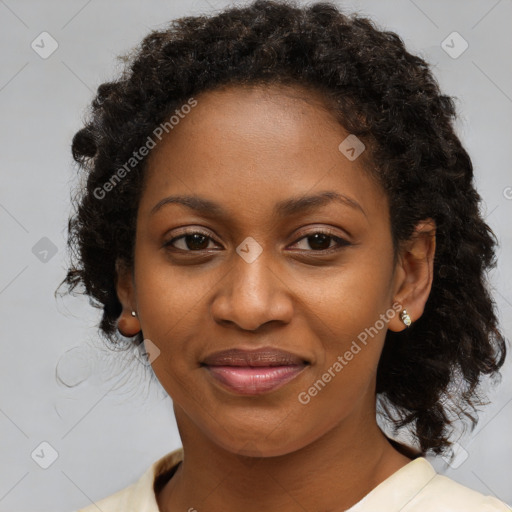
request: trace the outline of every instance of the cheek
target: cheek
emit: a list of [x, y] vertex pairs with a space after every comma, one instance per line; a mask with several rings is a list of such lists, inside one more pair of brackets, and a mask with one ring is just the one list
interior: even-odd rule
[[167, 333], [173, 338], [175, 329], [183, 329], [194, 315], [195, 310], [199, 309], [205, 300], [205, 294], [215, 283], [211, 271], [208, 271], [207, 266], [195, 265], [174, 265], [167, 256], [163, 248], [154, 247], [143, 239], [136, 248], [136, 264], [135, 281], [138, 305], [145, 335], [161, 336]]
[[185, 271], [181, 270], [164, 261], [161, 254], [140, 249], [138, 253], [135, 280], [137, 295], [137, 305], [144, 338], [151, 340], [160, 350], [158, 357], [152, 364], [155, 373], [167, 392], [172, 396], [186, 385], [179, 382], [186, 371], [196, 364], [197, 346], [200, 342], [201, 322], [198, 321], [199, 312], [205, 300], [205, 291], [212, 285], [197, 275], [193, 275], [194, 270], [192, 266]]
[[316, 367], [312, 367], [311, 387], [303, 390], [307, 395], [304, 399], [318, 404], [327, 402], [336, 403], [338, 412], [350, 410], [359, 396], [363, 396], [374, 381], [380, 356], [387, 331], [387, 323], [397, 312], [390, 307], [392, 268], [392, 252], [388, 259], [375, 257], [376, 251], [365, 254], [361, 253], [349, 264], [317, 282], [317, 287], [308, 287], [311, 291], [305, 309], [306, 314], [311, 313], [307, 321], [315, 336], [319, 339], [321, 346]]
[[[323, 335], [328, 342], [328, 347], [343, 348], [340, 343], [346, 344], [349, 339], [355, 339], [362, 332], [374, 325], [381, 315], [389, 308], [392, 294], [392, 258], [376, 257], [377, 251], [366, 252], [360, 251], [352, 257], [342, 266], [325, 270], [326, 272], [302, 279], [300, 293], [306, 304], [306, 309], [316, 314], [321, 323], [325, 326]], [[379, 322], [378, 329], [383, 330], [382, 322]]]

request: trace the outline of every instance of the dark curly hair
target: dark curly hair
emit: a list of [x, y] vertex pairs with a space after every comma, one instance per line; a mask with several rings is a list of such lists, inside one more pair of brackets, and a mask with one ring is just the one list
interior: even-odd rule
[[[403, 427], [411, 429], [424, 453], [429, 450], [439, 454], [448, 448], [457, 416], [475, 427], [477, 407], [483, 403], [479, 392], [482, 375], [497, 376], [506, 354], [506, 343], [498, 327], [495, 306], [487, 286], [485, 272], [495, 265], [495, 236], [479, 213], [480, 197], [474, 188], [472, 161], [454, 131], [455, 105], [451, 97], [442, 94], [425, 60], [407, 52], [399, 35], [378, 29], [370, 19], [355, 15], [345, 15], [329, 2], [303, 6], [283, 1], [259, 0], [247, 6], [229, 8], [215, 15], [184, 18], [172, 21], [166, 29], [152, 31], [133, 52], [121, 58], [126, 63], [118, 79], [99, 85], [84, 127], [75, 134], [72, 143], [72, 155], [87, 179], [75, 201], [75, 210], [70, 218], [68, 243], [73, 260], [63, 284], [72, 292], [79, 284], [95, 306], [104, 309], [99, 331], [109, 342], [117, 339], [116, 321], [122, 310], [115, 289], [117, 259], [132, 265], [138, 202], [144, 185], [145, 157], [104, 196], [98, 192], [162, 123], [193, 96], [225, 85], [296, 85], [321, 94], [348, 133], [356, 134], [367, 146], [365, 169], [381, 184], [390, 202], [391, 234], [395, 250], [410, 237], [417, 222], [431, 217], [437, 225], [433, 284], [423, 315], [406, 331], [399, 333], [388, 331], [378, 369], [377, 392], [383, 406], [381, 411], [393, 424], [396, 432]], [[142, 342], [142, 332], [135, 342]]]

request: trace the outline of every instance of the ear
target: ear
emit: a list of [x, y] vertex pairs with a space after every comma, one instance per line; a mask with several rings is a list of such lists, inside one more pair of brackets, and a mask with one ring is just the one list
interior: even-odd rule
[[123, 260], [118, 259], [115, 266], [116, 270], [116, 289], [118, 298], [122, 306], [122, 311], [117, 323], [118, 330], [124, 337], [134, 337], [141, 329], [140, 322], [137, 316], [132, 316], [132, 311], [137, 312], [135, 297], [135, 288], [133, 274], [131, 270]]
[[[414, 323], [422, 314], [431, 290], [433, 279], [435, 247], [436, 243], [436, 228], [435, 221], [429, 218], [422, 221], [417, 224], [411, 238], [402, 244], [399, 253], [397, 266], [395, 270], [395, 288], [394, 301], [402, 306], [400, 310], [405, 309]], [[388, 328], [393, 331], [398, 332], [406, 328], [398, 314], [389, 321]]]

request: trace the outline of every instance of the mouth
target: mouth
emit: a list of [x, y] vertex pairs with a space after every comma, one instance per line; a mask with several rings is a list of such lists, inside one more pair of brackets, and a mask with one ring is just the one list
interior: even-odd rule
[[207, 357], [201, 364], [208, 372], [211, 377], [225, 389], [240, 395], [258, 395], [274, 391], [282, 387], [295, 378], [310, 364], [307, 360], [289, 352], [271, 348], [263, 348], [255, 350], [232, 349], [215, 353]]

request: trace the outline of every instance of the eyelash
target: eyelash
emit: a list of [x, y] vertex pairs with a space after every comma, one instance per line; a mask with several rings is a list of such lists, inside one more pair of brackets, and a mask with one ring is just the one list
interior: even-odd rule
[[[338, 251], [344, 247], [351, 245], [348, 241], [340, 237], [334, 235], [331, 231], [319, 229], [305, 234], [295, 241], [294, 244], [295, 244], [304, 239], [306, 239], [314, 235], [319, 234], [324, 235], [333, 240], [338, 244], [338, 247], [331, 247], [324, 249], [298, 250], [298, 252], [306, 252], [320, 254], [329, 254]], [[182, 249], [176, 248], [172, 246], [173, 243], [185, 237], [197, 234], [204, 236], [206, 238], [215, 242], [211, 236], [204, 232], [196, 230], [184, 231], [180, 236], [175, 237], [164, 244], [165, 247], [172, 251], [176, 251], [184, 253], [199, 253], [209, 250], [207, 249], [198, 250]]]

